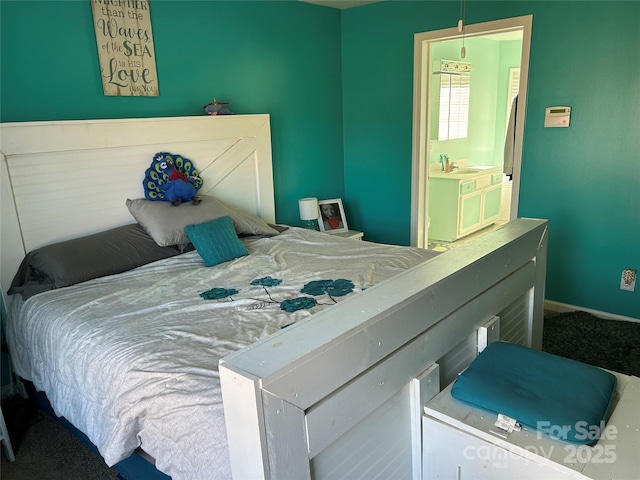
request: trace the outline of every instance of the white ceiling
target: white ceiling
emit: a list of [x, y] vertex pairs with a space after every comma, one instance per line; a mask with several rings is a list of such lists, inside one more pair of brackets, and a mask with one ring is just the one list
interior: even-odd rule
[[305, 2], [339, 9], [343, 9], [360, 6], [368, 4], [375, 3], [382, 0], [299, 0]]

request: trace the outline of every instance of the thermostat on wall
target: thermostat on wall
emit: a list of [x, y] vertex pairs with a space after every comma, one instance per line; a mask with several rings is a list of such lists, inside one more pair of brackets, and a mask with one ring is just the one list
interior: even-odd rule
[[570, 121], [571, 107], [567, 106], [555, 106], [546, 108], [545, 114], [545, 118], [544, 127], [569, 127]]

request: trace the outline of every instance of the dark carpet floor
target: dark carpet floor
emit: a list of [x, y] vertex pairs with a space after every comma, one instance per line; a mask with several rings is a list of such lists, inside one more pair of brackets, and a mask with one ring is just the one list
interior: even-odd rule
[[543, 335], [543, 350], [555, 354], [617, 372], [640, 377], [640, 322], [609, 320], [604, 320], [585, 312], [578, 311], [545, 316]]
[[1, 480], [115, 480], [118, 472], [107, 467], [103, 460], [67, 430], [54, 418], [38, 409], [31, 401], [15, 397], [2, 401], [2, 409], [12, 442], [16, 461], [8, 462], [3, 451], [0, 475]]
[[[16, 460], [13, 464], [6, 460], [3, 452], [0, 476], [3, 480], [114, 480], [117, 476], [117, 471], [108, 468], [101, 459], [50, 416], [28, 405], [20, 407], [3, 402], [3, 408], [14, 445]], [[640, 322], [604, 320], [584, 312], [561, 313], [545, 317], [543, 340], [543, 350], [548, 352], [630, 375], [640, 376]]]

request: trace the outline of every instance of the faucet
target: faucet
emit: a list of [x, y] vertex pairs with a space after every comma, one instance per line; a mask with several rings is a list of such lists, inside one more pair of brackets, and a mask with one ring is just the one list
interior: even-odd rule
[[448, 157], [447, 154], [441, 154], [440, 157], [440, 161], [442, 165], [442, 170], [444, 173], [445, 169], [445, 164]]
[[459, 168], [458, 164], [455, 162], [451, 162], [450, 165], [450, 171], [452, 172], [454, 170]]

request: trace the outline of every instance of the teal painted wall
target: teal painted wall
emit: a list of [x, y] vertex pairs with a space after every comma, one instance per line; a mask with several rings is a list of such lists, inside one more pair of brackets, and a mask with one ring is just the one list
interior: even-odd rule
[[[626, 267], [640, 268], [640, 164], [637, 157], [640, 150], [640, 60], [640, 2], [547, 2], [541, 1], [491, 2], [476, 1], [467, 3], [466, 17], [469, 24], [529, 14], [533, 14], [533, 26], [519, 216], [549, 218], [549, 248], [546, 298], [551, 300], [640, 319], [640, 287], [633, 293], [619, 290], [621, 271]], [[350, 204], [350, 221], [354, 227], [364, 229], [371, 240], [408, 244], [410, 239], [411, 160], [414, 33], [454, 27], [459, 16], [459, 2], [429, 2], [389, 1], [343, 11], [342, 19], [345, 158], [345, 194]], [[573, 106], [572, 124], [568, 129], [543, 129], [544, 108], [557, 104]]]
[[271, 119], [277, 221], [300, 226], [297, 198], [309, 196], [332, 198], [344, 196], [341, 79], [340, 11], [294, 1], [257, 2], [151, 1], [150, 6], [160, 92], [160, 97], [105, 97], [102, 90], [90, 1], [19, 1], [1, 0], [0, 5], [0, 77], [0, 117], [3, 122], [21, 121], [195, 115], [203, 115], [202, 106], [216, 98], [232, 102], [230, 108], [237, 113], [270, 113]]
[[[350, 227], [365, 230], [368, 239], [408, 245], [410, 229], [413, 68], [413, 34], [455, 26], [459, 13], [459, 1], [427, 2], [389, 1], [341, 11], [297, 2], [243, 2], [151, 1], [151, 8], [161, 96], [157, 98], [103, 97], [89, 2], [46, 1], [22, 2], [0, 1], [0, 120], [5, 121], [194, 115], [213, 97], [229, 100], [237, 113], [271, 113], [277, 221], [299, 225], [297, 199], [303, 196], [343, 197]], [[640, 286], [634, 294], [618, 290], [622, 268], [640, 268], [640, 161], [640, 121], [639, 2], [549, 2], [539, 1], [495, 2], [476, 1], [467, 3], [468, 24], [528, 14], [534, 15], [519, 215], [550, 219], [547, 299], [640, 319]], [[572, 126], [567, 129], [543, 129], [544, 107], [565, 103], [573, 107]]]

